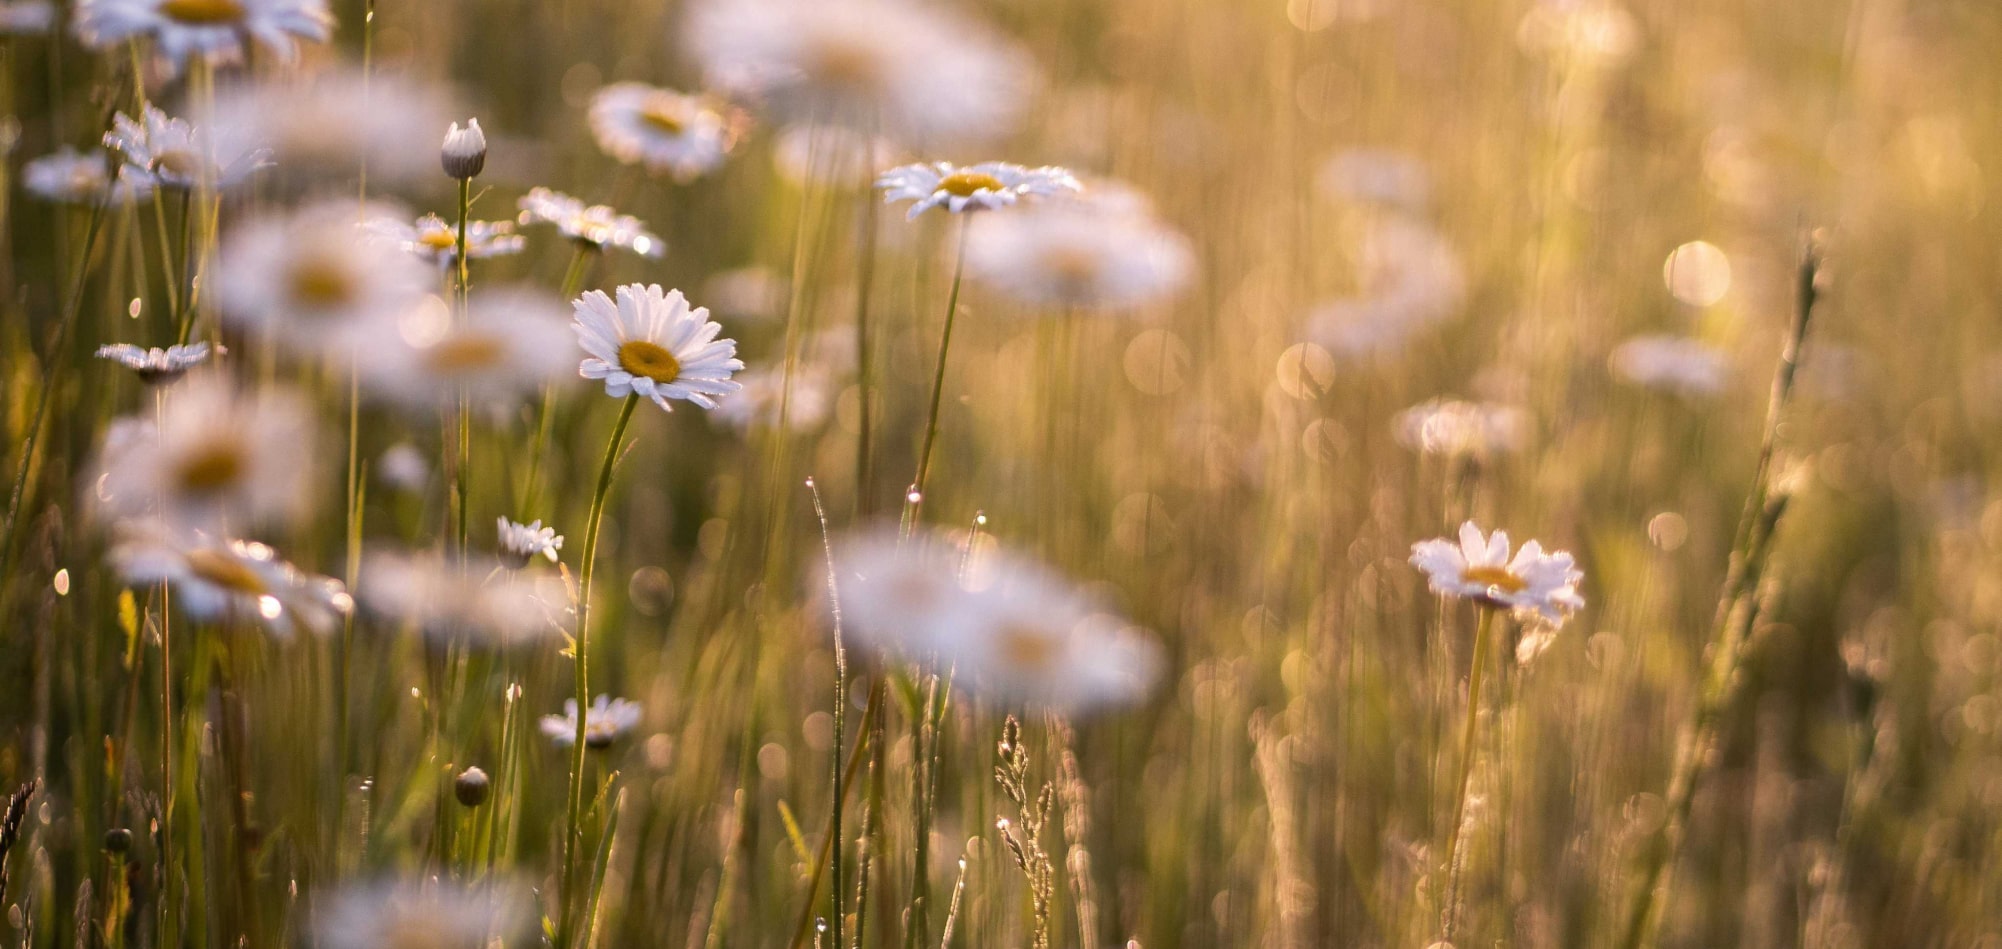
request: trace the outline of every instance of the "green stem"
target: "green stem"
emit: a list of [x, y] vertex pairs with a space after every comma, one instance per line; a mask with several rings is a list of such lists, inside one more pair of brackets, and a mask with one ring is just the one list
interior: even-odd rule
[[[458, 459], [454, 469], [454, 487], [456, 506], [457, 548], [462, 559], [468, 555], [469, 517], [469, 477], [471, 449], [471, 417], [469, 399], [462, 386], [458, 398], [456, 450]], [[457, 295], [457, 317], [462, 329], [469, 320], [469, 263], [467, 249], [467, 226], [470, 209], [470, 179], [459, 179], [459, 195], [456, 257]]]
[[1479, 610], [1479, 618], [1473, 649], [1461, 746], [1462, 752], [1457, 782], [1458, 788], [1453, 820], [1450, 826], [1445, 866], [1448, 882], [1448, 898], [1443, 913], [1443, 929], [1448, 939], [1454, 929], [1456, 901], [1453, 895], [1458, 876], [1458, 849], [1460, 845], [1473, 763], [1476, 752], [1475, 740], [1482, 688], [1493, 623], [1496, 609], [1482, 605]]
[[564, 850], [563, 883], [561, 894], [561, 922], [556, 947], [563, 949], [576, 945], [578, 920], [575, 913], [578, 901], [575, 889], [581, 834], [585, 771], [588, 763], [586, 737], [589, 700], [588, 653], [590, 607], [597, 545], [603, 509], [610, 488], [619, 451], [640, 396], [630, 393], [624, 402], [607, 447], [589, 509], [580, 566], [578, 618], [574, 647], [577, 717]]
[[925, 434], [919, 456], [916, 474], [907, 494], [903, 530], [907, 535], [914, 527], [929, 476], [931, 459], [937, 436], [943, 389], [963, 278], [967, 234], [970, 227], [971, 217], [965, 217], [961, 226], [955, 258], [954, 272], [929, 403]]

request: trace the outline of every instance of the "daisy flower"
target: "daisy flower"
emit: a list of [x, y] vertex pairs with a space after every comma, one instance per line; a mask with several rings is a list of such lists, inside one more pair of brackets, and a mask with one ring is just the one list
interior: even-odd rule
[[1103, 209], [1094, 202], [1052, 202], [1022, 214], [1003, 216], [969, 233], [966, 259], [969, 275], [1033, 307], [1116, 309], [1140, 306], [1169, 297], [1186, 285], [1194, 268], [1194, 256], [1185, 237], [1146, 215]]
[[960, 621], [966, 602], [959, 576], [967, 555], [962, 548], [941, 532], [920, 532], [906, 538], [893, 527], [857, 532], [841, 540], [835, 548], [836, 588], [844, 634], [867, 649], [898, 659], [927, 659], [936, 652], [938, 630]]
[[367, 556], [355, 592], [362, 606], [383, 620], [406, 625], [438, 643], [464, 640], [497, 647], [559, 634], [570, 603], [561, 583], [504, 570], [498, 561], [456, 563], [437, 556], [378, 551]]
[[1472, 403], [1456, 400], [1434, 399], [1399, 413], [1394, 420], [1394, 432], [1398, 441], [1412, 450], [1453, 459], [1483, 459], [1517, 450], [1523, 442], [1527, 425], [1526, 415], [1521, 409], [1485, 403]]
[[417, 260], [380, 241], [356, 240], [354, 201], [336, 200], [308, 207], [287, 216], [260, 218], [241, 224], [224, 235], [213, 283], [216, 301], [224, 319], [244, 332], [266, 332], [303, 356], [355, 342], [360, 329], [402, 316], [420, 303], [437, 278]]
[[933, 143], [974, 137], [991, 139], [1010, 130], [1025, 111], [1034, 82], [1028, 57], [979, 24], [912, 0], [705, 0], [691, 5], [686, 36], [710, 86], [732, 95], [766, 99], [795, 117], [876, 129], [911, 143]]
[[401, 442], [385, 450], [378, 458], [373, 468], [375, 475], [385, 485], [394, 490], [409, 493], [421, 491], [427, 486], [430, 478], [430, 467], [424, 453], [408, 442]]
[[[427, 214], [414, 220], [380, 215], [369, 218], [362, 226], [367, 233], [442, 269], [456, 265], [458, 235], [456, 222], [449, 222], [437, 214]], [[474, 260], [520, 253], [525, 247], [526, 239], [516, 233], [513, 222], [467, 221], [467, 255]]]
[[0, 34], [16, 35], [48, 33], [56, 23], [56, 11], [53, 3], [48, 0], [0, 0]]
[[102, 51], [139, 38], [151, 39], [155, 56], [178, 69], [197, 58], [216, 64], [241, 62], [247, 42], [256, 44], [288, 64], [297, 60], [299, 40], [320, 43], [328, 41], [335, 21], [325, 0], [79, 0], [73, 12], [73, 30], [85, 45]]
[[1661, 335], [1632, 337], [1615, 348], [1609, 358], [1609, 365], [1614, 374], [1627, 382], [1647, 388], [1662, 390], [1684, 398], [1699, 399], [1716, 396], [1723, 391], [1728, 381], [1728, 368], [1723, 353], [1695, 339]]
[[619, 397], [637, 393], [671, 412], [670, 399], [685, 399], [705, 409], [717, 407], [717, 399], [741, 388], [730, 376], [745, 365], [735, 357], [736, 342], [716, 338], [722, 326], [709, 320], [707, 308], [690, 308], [680, 290], [664, 291], [657, 285], [630, 284], [617, 288], [616, 302], [601, 291], [589, 291], [576, 301], [573, 327], [587, 356], [579, 365], [579, 374], [586, 379], [603, 379], [607, 395]]
[[665, 251], [665, 244], [659, 237], [647, 231], [643, 222], [632, 216], [620, 214], [610, 207], [602, 205], [586, 206], [580, 199], [539, 186], [520, 199], [520, 223], [525, 224], [552, 223], [563, 236], [599, 250], [609, 247], [629, 250], [646, 257], [660, 257]]
[[67, 203], [92, 205], [102, 202], [124, 204], [150, 194], [150, 185], [129, 173], [121, 164], [115, 177], [104, 153], [95, 151], [85, 153], [65, 146], [56, 152], [27, 162], [22, 169], [23, 185], [29, 193], [45, 200]]
[[651, 172], [668, 174], [681, 183], [691, 181], [720, 167], [736, 142], [736, 132], [727, 116], [706, 104], [702, 98], [634, 82], [622, 82], [602, 87], [591, 99], [588, 116], [590, 128], [601, 150], [624, 165], [643, 165]]
[[415, 408], [455, 404], [461, 394], [480, 404], [504, 408], [566, 375], [573, 360], [570, 337], [561, 318], [563, 306], [556, 298], [534, 290], [499, 288], [476, 290], [469, 298], [465, 318], [454, 320], [450, 304], [433, 295], [398, 313], [365, 326], [360, 333], [369, 340], [356, 366], [364, 385], [374, 394]]
[[[113, 361], [136, 373], [147, 384], [169, 383], [178, 379], [189, 370], [206, 361], [212, 352], [211, 345], [203, 341], [190, 344], [169, 346], [165, 348], [144, 348], [130, 344], [110, 344], [99, 347], [94, 353], [97, 358]], [[221, 347], [214, 347], [215, 352], [225, 352]]]
[[1535, 539], [1527, 542], [1511, 558], [1509, 537], [1500, 529], [1487, 536], [1470, 520], [1460, 527], [1458, 542], [1441, 538], [1414, 543], [1409, 561], [1427, 575], [1429, 588], [1440, 595], [1470, 598], [1486, 608], [1509, 611], [1519, 617], [1557, 626], [1585, 604], [1576, 587], [1583, 577], [1570, 554], [1562, 551], [1546, 553]]
[[254, 542], [215, 539], [197, 532], [182, 538], [155, 524], [123, 530], [108, 554], [113, 568], [131, 585], [169, 582], [175, 590], [175, 604], [189, 617], [202, 622], [242, 623], [259, 626], [284, 639], [302, 630], [318, 634], [329, 632], [352, 608], [352, 600], [339, 580], [306, 573], [279, 558], [273, 548]]
[[1069, 171], [1053, 166], [1031, 168], [1004, 162], [986, 162], [964, 167], [947, 162], [908, 164], [892, 169], [878, 178], [877, 187], [884, 191], [885, 203], [903, 200], [914, 200], [906, 219], [914, 219], [930, 208], [941, 207], [954, 214], [977, 210], [1002, 208], [1015, 204], [1024, 196], [1041, 196], [1081, 191], [1081, 185]]
[[[640, 705], [622, 698], [615, 699], [601, 693], [587, 711], [585, 717], [585, 743], [587, 748], [601, 750], [609, 747], [620, 738], [638, 726], [644, 713]], [[540, 720], [540, 729], [558, 747], [574, 747], [578, 725], [578, 706], [575, 698], [565, 700], [563, 715], [544, 715]]]
[[782, 424], [791, 431], [806, 432], [818, 428], [828, 417], [832, 409], [834, 392], [833, 377], [823, 367], [803, 363], [796, 366], [788, 379], [783, 366], [756, 369], [737, 374], [734, 379], [742, 388], [710, 412], [711, 419], [745, 433], [757, 428], [776, 428]]
[[199, 123], [233, 130], [246, 140], [268, 148], [282, 172], [302, 181], [328, 177], [353, 178], [365, 163], [370, 181], [423, 182], [436, 173], [436, 152], [431, 144], [437, 128], [444, 126], [447, 104], [439, 93], [391, 75], [376, 74], [364, 77], [358, 69], [334, 68], [294, 77], [276, 77], [255, 83], [233, 86], [219, 92], [212, 107], [197, 114]]
[[352, 886], [322, 901], [324, 909], [316, 927], [318, 944], [329, 949], [379, 949], [390, 946], [418, 949], [476, 949], [510, 943], [523, 934], [524, 915], [515, 908], [524, 904], [522, 895], [509, 886], [483, 885], [469, 889], [428, 877], [420, 883], [380, 883]]
[[226, 190], [270, 164], [270, 149], [250, 147], [248, 138], [235, 131], [217, 131], [220, 126], [197, 126], [183, 119], [170, 117], [160, 109], [148, 105], [137, 121], [121, 112], [114, 116], [113, 129], [103, 137], [104, 145], [121, 155], [125, 166], [121, 178], [130, 177], [136, 186], [186, 192], [203, 185]]
[[314, 430], [310, 413], [298, 399], [281, 391], [238, 392], [226, 379], [206, 373], [167, 390], [158, 414], [122, 419], [108, 431], [98, 461], [93, 493], [112, 517], [129, 518], [157, 512], [171, 527], [201, 529], [221, 534], [225, 525], [242, 529], [265, 521], [303, 514], [310, 478]]
[[535, 556], [541, 556], [553, 563], [558, 562], [558, 553], [565, 539], [551, 528], [543, 527], [540, 519], [525, 525], [513, 521], [503, 516], [497, 519], [499, 557], [504, 565], [512, 569], [523, 569]]

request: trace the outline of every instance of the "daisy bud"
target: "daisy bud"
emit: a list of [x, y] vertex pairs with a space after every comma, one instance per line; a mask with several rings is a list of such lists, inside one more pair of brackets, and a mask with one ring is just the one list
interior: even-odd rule
[[477, 807], [484, 803], [489, 796], [490, 780], [483, 770], [475, 766], [468, 768], [457, 776], [454, 782], [454, 792], [458, 801], [467, 808]]
[[486, 139], [476, 119], [470, 119], [464, 129], [456, 122], [452, 124], [442, 145], [441, 160], [443, 169], [449, 177], [459, 180], [468, 180], [479, 175], [483, 169], [487, 150]]
[[130, 850], [132, 842], [132, 835], [130, 830], [125, 828], [112, 828], [105, 833], [103, 842], [104, 850], [112, 853], [123, 854]]

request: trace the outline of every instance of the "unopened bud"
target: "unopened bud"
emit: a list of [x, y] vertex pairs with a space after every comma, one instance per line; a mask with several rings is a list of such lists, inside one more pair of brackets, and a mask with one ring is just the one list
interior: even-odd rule
[[490, 780], [483, 770], [475, 766], [468, 768], [457, 776], [454, 782], [454, 790], [457, 800], [463, 805], [470, 808], [480, 806], [488, 799], [490, 788]]
[[455, 122], [451, 126], [444, 140], [441, 153], [441, 161], [444, 172], [453, 179], [468, 180], [479, 175], [483, 169], [487, 151], [486, 139], [476, 119], [470, 119], [464, 128]]

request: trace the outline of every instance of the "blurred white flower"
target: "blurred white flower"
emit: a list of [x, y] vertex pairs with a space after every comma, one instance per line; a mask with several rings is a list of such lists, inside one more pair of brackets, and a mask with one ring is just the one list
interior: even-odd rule
[[29, 193], [45, 200], [79, 204], [95, 204], [101, 201], [118, 204], [131, 202], [150, 193], [149, 181], [133, 174], [121, 162], [117, 167], [116, 179], [103, 151], [81, 152], [66, 146], [54, 153], [28, 161], [22, 168], [22, 183]]
[[360, 332], [368, 339], [355, 363], [362, 382], [373, 393], [416, 408], [454, 404], [462, 393], [476, 405], [506, 406], [567, 375], [573, 358], [561, 302], [542, 291], [503, 287], [473, 291], [463, 319], [453, 319], [451, 306], [438, 296], [425, 297], [419, 304], [364, 326]]
[[[601, 750], [609, 747], [619, 738], [636, 728], [642, 720], [643, 710], [639, 704], [622, 698], [615, 699], [601, 693], [585, 713], [585, 743], [588, 748]], [[545, 715], [540, 720], [540, 729], [553, 743], [561, 747], [574, 747], [578, 725], [578, 707], [576, 699], [565, 699], [563, 715]]]
[[204, 341], [190, 344], [148, 349], [130, 344], [110, 344], [99, 347], [94, 353], [97, 358], [113, 361], [136, 373], [147, 384], [159, 384], [175, 381], [188, 371], [206, 361], [211, 353], [211, 346]]
[[[363, 222], [362, 228], [372, 236], [388, 241], [401, 250], [441, 268], [456, 265], [458, 233], [456, 221], [448, 221], [436, 214], [427, 214], [412, 221], [404, 218], [376, 215]], [[468, 220], [466, 237], [468, 257], [475, 260], [518, 253], [525, 248], [526, 239], [516, 233], [513, 222]]]
[[151, 39], [154, 55], [178, 70], [197, 57], [215, 65], [241, 62], [247, 43], [254, 43], [288, 64], [297, 60], [299, 40], [323, 44], [329, 39], [335, 21], [325, 0], [79, 0], [73, 12], [73, 28], [80, 41], [93, 49], [107, 50], [134, 39]]
[[741, 388], [730, 376], [745, 365], [735, 357], [736, 341], [716, 338], [722, 327], [710, 320], [707, 308], [690, 308], [681, 290], [664, 291], [657, 285], [629, 284], [616, 289], [616, 301], [601, 291], [591, 291], [576, 300], [573, 327], [586, 356], [578, 370], [583, 378], [604, 380], [606, 394], [620, 398], [635, 392], [671, 412], [670, 399], [684, 399], [708, 410], [717, 406], [717, 399]]
[[738, 136], [730, 118], [698, 97], [634, 82], [622, 82], [602, 87], [591, 99], [588, 116], [590, 127], [600, 149], [622, 164], [645, 166], [651, 172], [668, 174], [678, 181], [686, 183], [721, 167]]
[[691, 5], [686, 36], [710, 86], [729, 94], [769, 100], [795, 117], [875, 129], [912, 144], [995, 137], [1010, 130], [1026, 109], [1034, 84], [1027, 56], [981, 25], [914, 0], [702, 0]]
[[50, 0], [0, 0], [0, 34], [17, 35], [46, 33], [53, 29], [56, 19], [56, 8]]
[[1022, 197], [1074, 193], [1082, 189], [1077, 179], [1067, 170], [1052, 166], [1032, 168], [1005, 162], [987, 162], [961, 167], [945, 162], [909, 164], [889, 170], [878, 178], [877, 187], [884, 191], [884, 201], [914, 200], [906, 219], [915, 219], [930, 208], [941, 207], [954, 214], [977, 210], [1004, 208], [1018, 202]]
[[121, 112], [114, 116], [113, 129], [104, 136], [103, 144], [121, 155], [124, 165], [120, 180], [129, 177], [135, 187], [187, 191], [202, 185], [225, 190], [243, 181], [254, 172], [270, 165], [270, 150], [253, 146], [243, 131], [215, 126], [197, 126], [184, 119], [170, 117], [157, 107], [147, 106], [137, 121]]
[[308, 357], [355, 344], [363, 331], [400, 317], [418, 305], [437, 278], [420, 262], [383, 242], [361, 239], [355, 234], [356, 206], [350, 198], [309, 206], [288, 216], [253, 219], [224, 233], [213, 285], [218, 306], [225, 320], [246, 333], [267, 333], [288, 348]]
[[114, 518], [133, 518], [157, 512], [172, 528], [206, 530], [223, 536], [270, 520], [302, 514], [310, 479], [314, 430], [311, 416], [299, 400], [282, 391], [240, 392], [219, 375], [203, 374], [165, 391], [157, 417], [152, 414], [120, 420], [107, 434], [97, 464], [95, 497]]
[[1562, 623], [1571, 613], [1585, 605], [1576, 587], [1583, 577], [1570, 554], [1561, 551], [1545, 553], [1537, 540], [1527, 541], [1511, 559], [1509, 537], [1500, 529], [1487, 536], [1470, 520], [1460, 527], [1458, 542], [1441, 538], [1414, 543], [1409, 561], [1426, 574], [1432, 591], [1447, 596], [1470, 598], [1488, 608], [1510, 611], [1519, 617], [1554, 625]]
[[407, 492], [422, 491], [428, 483], [430, 474], [429, 465], [423, 453], [408, 442], [400, 442], [385, 450], [377, 461], [374, 470], [383, 483], [396, 490]]
[[602, 205], [586, 206], [580, 199], [538, 186], [520, 199], [520, 222], [525, 225], [552, 223], [563, 236], [601, 250], [607, 248], [625, 249], [647, 257], [659, 257], [666, 251], [665, 243], [657, 236], [645, 230], [644, 223], [632, 216], [620, 214], [610, 207]]
[[365, 559], [355, 592], [362, 606], [388, 622], [406, 624], [436, 642], [465, 641], [475, 645], [500, 647], [559, 635], [571, 604], [561, 581], [504, 570], [498, 561], [451, 561], [436, 555], [375, 551]]
[[1411, 155], [1387, 148], [1352, 147], [1337, 151], [1325, 160], [1316, 177], [1316, 183], [1321, 192], [1338, 200], [1380, 205], [1408, 212], [1422, 211], [1429, 201], [1430, 181], [1424, 165]]
[[1187, 285], [1196, 262], [1186, 237], [1147, 215], [1108, 208], [1091, 201], [1047, 202], [1023, 213], [1001, 216], [968, 233], [967, 274], [1024, 303], [1034, 307], [1112, 309], [1142, 306], [1171, 296]]
[[414, 182], [436, 174], [435, 130], [443, 124], [447, 106], [445, 97], [429, 88], [380, 72], [364, 77], [359, 69], [335, 68], [297, 76], [281, 75], [252, 84], [235, 85], [219, 91], [212, 107], [197, 114], [198, 123], [233, 130], [247, 141], [270, 148], [281, 173], [299, 181], [338, 176], [341, 180], [357, 176], [365, 163], [369, 182]]
[[1539, 0], [1524, 15], [1518, 26], [1517, 39], [1519, 46], [1526, 52], [1550, 55], [1569, 54], [1586, 63], [1616, 64], [1628, 58], [1639, 45], [1640, 30], [1632, 14], [1611, 0]]
[[1660, 335], [1650, 335], [1631, 338], [1617, 346], [1609, 356], [1609, 366], [1615, 374], [1626, 381], [1643, 387], [1662, 390], [1685, 398], [1700, 399], [1721, 394], [1728, 380], [1728, 366], [1721, 352], [1695, 339]]
[[497, 519], [498, 555], [504, 566], [517, 570], [527, 566], [534, 557], [540, 556], [552, 563], [558, 562], [559, 552], [565, 539], [552, 528], [543, 527], [540, 519], [524, 525], [503, 516]]
[[301, 629], [318, 634], [329, 633], [354, 604], [339, 580], [308, 574], [279, 558], [269, 546], [252, 542], [215, 539], [197, 532], [179, 536], [152, 521], [124, 524], [107, 556], [116, 572], [129, 584], [172, 583], [176, 604], [188, 617], [203, 622], [254, 625], [287, 639]]
[[1521, 409], [1493, 404], [1434, 399], [1399, 413], [1393, 422], [1397, 440], [1408, 448], [1426, 454], [1464, 460], [1483, 460], [1496, 455], [1514, 452], [1520, 447], [1526, 434], [1527, 416]]
[[324, 908], [317, 922], [318, 945], [330, 949], [480, 949], [512, 943], [521, 933], [526, 916], [519, 907], [533, 902], [511, 887], [486, 884], [471, 889], [429, 878], [422, 883], [376, 883], [349, 887], [321, 903]]
[[777, 365], [744, 371], [732, 377], [742, 388], [723, 401], [709, 414], [711, 419], [745, 433], [758, 428], [776, 428], [782, 425], [793, 432], [807, 432], [818, 428], [831, 413], [834, 387], [831, 374], [818, 365], [802, 362], [794, 367], [789, 380], [783, 365]]

